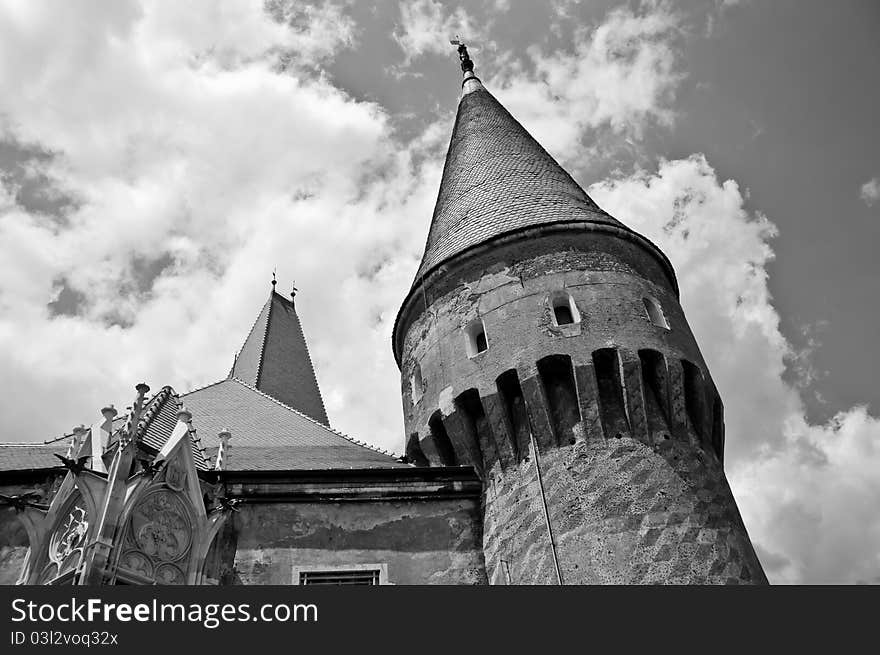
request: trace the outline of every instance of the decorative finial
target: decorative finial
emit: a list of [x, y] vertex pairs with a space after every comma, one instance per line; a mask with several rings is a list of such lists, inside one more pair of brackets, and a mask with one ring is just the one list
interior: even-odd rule
[[87, 428], [83, 425], [79, 425], [73, 429], [72, 439], [69, 444], [66, 456], [68, 458], [74, 458], [78, 455], [79, 449], [84, 440], [87, 433]]
[[106, 420], [111, 421], [115, 418], [118, 413], [113, 404], [111, 404], [101, 409], [101, 412], [105, 419]]
[[466, 76], [468, 73], [473, 74], [474, 64], [470, 58], [468, 53], [466, 45], [457, 34], [455, 38], [450, 40], [450, 44], [457, 46], [457, 48], [461, 64], [461, 69]]
[[180, 422], [189, 423], [192, 419], [192, 415], [190, 411], [186, 407], [182, 402], [178, 411], [178, 419]]
[[295, 280], [294, 280], [291, 291], [290, 296], [291, 294], [291, 299], [294, 299], [298, 290], [296, 286], [295, 285]]
[[276, 274], [276, 269], [273, 269], [272, 275], [272, 279], [271, 283], [274, 292], [277, 283]]
[[215, 466], [215, 470], [221, 471], [225, 469], [229, 451], [230, 449], [230, 444], [229, 442], [232, 435], [228, 428], [225, 428], [217, 434], [220, 441], [220, 445], [216, 457]]

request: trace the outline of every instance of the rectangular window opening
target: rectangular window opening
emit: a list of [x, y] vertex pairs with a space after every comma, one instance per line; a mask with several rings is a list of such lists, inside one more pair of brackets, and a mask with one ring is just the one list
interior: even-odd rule
[[314, 566], [294, 567], [293, 576], [293, 585], [315, 585], [332, 586], [355, 585], [383, 585], [388, 584], [386, 564], [365, 564], [361, 565], [333, 566], [318, 565]]

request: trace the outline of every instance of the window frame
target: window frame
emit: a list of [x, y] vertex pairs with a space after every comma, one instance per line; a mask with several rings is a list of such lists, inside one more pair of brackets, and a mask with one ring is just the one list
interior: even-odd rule
[[424, 377], [422, 373], [420, 363], [416, 362], [410, 378], [410, 388], [412, 403], [413, 405], [417, 405], [424, 395], [426, 388]]
[[[652, 296], [648, 295], [644, 295], [642, 298], [642, 304], [648, 320], [654, 326], [667, 330], [671, 330], [671, 326], [660, 302]], [[659, 318], [660, 322], [658, 322], [652, 314], [651, 308], [653, 308]]]
[[391, 584], [388, 580], [388, 567], [387, 563], [359, 563], [355, 564], [324, 564], [296, 565], [292, 567], [292, 585], [298, 586], [303, 585], [302, 578], [302, 574], [315, 573], [326, 573], [330, 574], [337, 573], [341, 574], [357, 572], [378, 572], [378, 585], [387, 585]]
[[[554, 326], [562, 328], [566, 328], [581, 324], [581, 315], [573, 296], [566, 290], [551, 293], [549, 300], [550, 312]], [[572, 319], [571, 323], [559, 323], [556, 313], [558, 307], [566, 307]]]
[[[472, 359], [488, 351], [490, 346], [488, 335], [485, 324], [481, 318], [478, 318], [473, 321], [465, 328], [466, 342], [466, 351], [468, 358]], [[478, 347], [477, 338], [481, 332], [485, 340], [485, 348], [481, 350]]]

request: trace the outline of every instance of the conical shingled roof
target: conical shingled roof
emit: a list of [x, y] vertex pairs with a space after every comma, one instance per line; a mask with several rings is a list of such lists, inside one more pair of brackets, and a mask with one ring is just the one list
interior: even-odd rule
[[229, 378], [236, 378], [296, 410], [325, 425], [329, 423], [302, 328], [292, 301], [275, 292], [274, 287], [269, 296], [241, 349], [229, 374]]
[[623, 228], [622, 224], [599, 208], [580, 186], [471, 73], [466, 78], [446, 159], [439, 192], [422, 262], [416, 275], [416, 283], [434, 267], [472, 247], [504, 234], [543, 224], [566, 222], [586, 222], [608, 224]]

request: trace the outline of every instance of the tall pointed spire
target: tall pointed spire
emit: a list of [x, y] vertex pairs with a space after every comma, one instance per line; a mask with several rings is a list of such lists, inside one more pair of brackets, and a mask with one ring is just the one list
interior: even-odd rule
[[578, 184], [486, 89], [474, 73], [474, 64], [465, 45], [457, 38], [451, 42], [457, 47], [463, 73], [462, 92], [423, 258], [416, 277], [416, 283], [436, 266], [473, 247], [505, 234], [544, 224], [572, 222], [597, 223], [623, 227], [618, 221], [600, 209]]
[[275, 291], [277, 281], [273, 272], [272, 289], [237, 357], [228, 377], [238, 379], [298, 411], [325, 425], [329, 423], [302, 328], [292, 299], [287, 299]]

